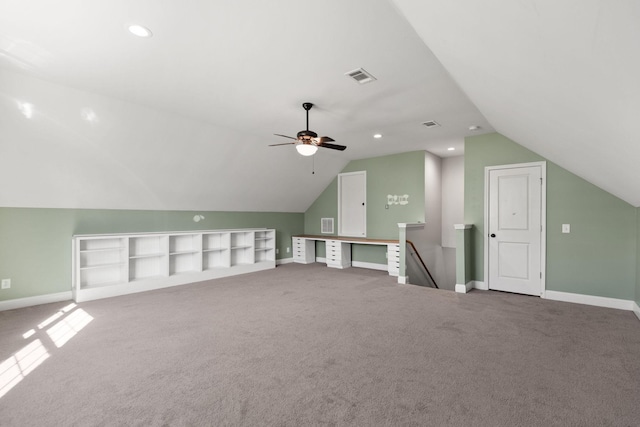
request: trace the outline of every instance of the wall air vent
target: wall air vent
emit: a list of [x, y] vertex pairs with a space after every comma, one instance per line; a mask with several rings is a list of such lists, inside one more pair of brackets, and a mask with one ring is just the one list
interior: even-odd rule
[[334, 218], [321, 218], [321, 233], [326, 234], [333, 234], [334, 232]]
[[351, 78], [360, 84], [365, 84], [377, 80], [375, 77], [360, 67], [359, 69], [354, 70], [344, 74]]
[[429, 128], [435, 127], [439, 127], [441, 125], [435, 121], [431, 120], [430, 121], [426, 121], [421, 124]]

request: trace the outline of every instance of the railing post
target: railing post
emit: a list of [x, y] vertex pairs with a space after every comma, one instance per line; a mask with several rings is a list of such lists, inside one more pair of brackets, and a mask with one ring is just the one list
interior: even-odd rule
[[424, 228], [424, 223], [398, 223], [399, 231], [399, 268], [398, 283], [403, 284], [407, 284], [409, 279], [406, 273], [406, 260], [407, 230], [412, 228], [416, 228], [420, 229]]
[[471, 275], [471, 237], [472, 225], [468, 224], [455, 224], [454, 227], [456, 231], [456, 280], [455, 291], [459, 293], [465, 293], [472, 289], [472, 283], [470, 279]]

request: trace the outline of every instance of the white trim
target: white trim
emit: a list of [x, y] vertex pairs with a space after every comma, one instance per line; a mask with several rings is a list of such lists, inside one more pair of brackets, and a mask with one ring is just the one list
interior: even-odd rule
[[459, 230], [470, 229], [474, 226], [471, 224], [454, 224], [454, 229]]
[[288, 258], [276, 259], [276, 265], [279, 265], [293, 263], [294, 261], [293, 257]]
[[128, 233], [116, 233], [94, 234], [74, 234], [72, 238], [78, 237], [85, 238], [103, 238], [108, 239], [114, 237], [140, 237], [156, 235], [169, 235], [167, 234], [176, 235], [203, 234], [212, 233], [229, 232], [238, 231], [242, 232], [249, 231], [265, 231], [270, 229], [264, 228], [247, 228], [243, 229], [234, 228], [230, 229], [199, 230], [173, 231], [146, 232]]
[[37, 296], [21, 298], [3, 301], [0, 301], [0, 311], [10, 310], [15, 309], [28, 307], [45, 304], [72, 300], [72, 291], [67, 291], [58, 293], [41, 295]]
[[402, 229], [409, 229], [413, 228], [418, 229], [423, 229], [425, 225], [424, 223], [398, 223], [398, 227]]
[[372, 263], [368, 262], [356, 261], [352, 261], [352, 267], [364, 268], [376, 270], [385, 271], [385, 273], [388, 269], [388, 265], [386, 264]]
[[82, 302], [148, 291], [182, 285], [186, 285], [204, 282], [214, 279], [261, 271], [269, 269], [275, 268], [275, 261], [263, 261], [252, 264], [238, 264], [227, 268], [211, 269], [204, 271], [185, 272], [177, 275], [148, 278], [106, 286], [92, 287], [77, 289], [74, 290], [74, 298], [75, 302]]
[[574, 303], [610, 308], [633, 311], [635, 302], [631, 300], [626, 300], [606, 297], [578, 294], [547, 290], [544, 296], [545, 299]]
[[401, 284], [407, 284], [408, 282], [408, 276], [398, 276], [398, 283]]
[[[367, 202], [367, 177], [366, 170], [361, 171], [357, 171], [338, 174], [337, 186], [338, 198], [338, 236], [366, 238], [367, 234], [367, 211], [368, 207]], [[342, 177], [345, 176], [349, 176], [350, 175], [363, 175], [364, 179], [364, 188], [363, 201], [365, 208], [363, 221], [364, 233], [361, 235], [345, 234], [342, 229], [342, 205], [341, 207]]]
[[634, 302], [633, 307], [633, 311], [634, 313], [640, 321], [640, 306], [638, 305], [639, 304]]
[[484, 290], [489, 290], [488, 285], [487, 286], [486, 282], [478, 281], [472, 281], [470, 282], [472, 285], [473, 289]]
[[473, 289], [474, 285], [473, 281], [470, 281], [465, 284], [456, 284], [455, 287], [455, 292], [460, 293], [466, 293]]
[[[373, 263], [360, 261], [352, 261], [351, 264], [352, 267], [363, 268], [384, 271], [388, 271], [388, 265], [386, 264]], [[326, 257], [316, 257], [315, 261], [319, 263], [327, 263]]]
[[542, 182], [541, 191], [541, 236], [540, 245], [541, 257], [540, 261], [541, 279], [540, 297], [544, 297], [546, 289], [546, 204], [547, 200], [546, 190], [547, 184], [546, 161], [539, 162], [534, 162], [502, 165], [486, 166], [484, 174], [484, 231], [483, 239], [484, 245], [484, 281], [487, 285], [486, 289], [489, 290], [489, 242], [487, 238], [489, 225], [489, 171], [493, 170], [523, 168], [530, 167], [541, 167], [541, 173]]

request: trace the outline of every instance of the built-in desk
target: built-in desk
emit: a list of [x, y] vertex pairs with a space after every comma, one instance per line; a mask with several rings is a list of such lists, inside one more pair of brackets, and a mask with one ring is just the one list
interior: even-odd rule
[[351, 253], [351, 244], [358, 244], [387, 246], [387, 270], [391, 276], [398, 276], [399, 270], [399, 240], [372, 239], [349, 237], [310, 235], [300, 235], [292, 237], [293, 249], [293, 262], [305, 264], [316, 262], [315, 245], [315, 241], [324, 241], [326, 245], [326, 263], [328, 267], [337, 268], [346, 268], [352, 266]]

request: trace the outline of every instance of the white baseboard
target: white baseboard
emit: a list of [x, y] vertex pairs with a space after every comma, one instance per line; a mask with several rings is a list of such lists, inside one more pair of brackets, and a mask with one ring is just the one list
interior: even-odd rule
[[383, 271], [387, 271], [388, 269], [388, 265], [386, 264], [382, 264], [366, 262], [356, 261], [352, 261], [352, 265], [353, 267], [364, 268]]
[[636, 303], [634, 301], [633, 307], [633, 311], [640, 321], [640, 306]]
[[408, 282], [408, 276], [398, 276], [398, 283], [401, 284], [407, 284]]
[[293, 257], [290, 258], [276, 259], [276, 265], [279, 265], [293, 263]]
[[543, 298], [552, 300], [589, 305], [610, 308], [633, 311], [635, 302], [631, 300], [626, 300], [606, 297], [586, 295], [547, 290], [546, 289]]
[[485, 282], [481, 281], [473, 281], [469, 282], [472, 283], [473, 289], [485, 290], [489, 290], [488, 286]]
[[472, 281], [471, 281], [464, 284], [456, 284], [455, 287], [455, 292], [460, 293], [466, 293], [473, 289], [474, 285]]
[[67, 291], [53, 294], [40, 295], [38, 296], [21, 298], [4, 301], [0, 301], [0, 311], [3, 311], [33, 306], [64, 301], [72, 301], [72, 291]]
[[[387, 271], [388, 267], [387, 264], [380, 264], [367, 262], [357, 261], [352, 261], [351, 264], [352, 267], [372, 269], [376, 270]], [[316, 262], [321, 263], [325, 263], [327, 262], [325, 257], [316, 257]]]

